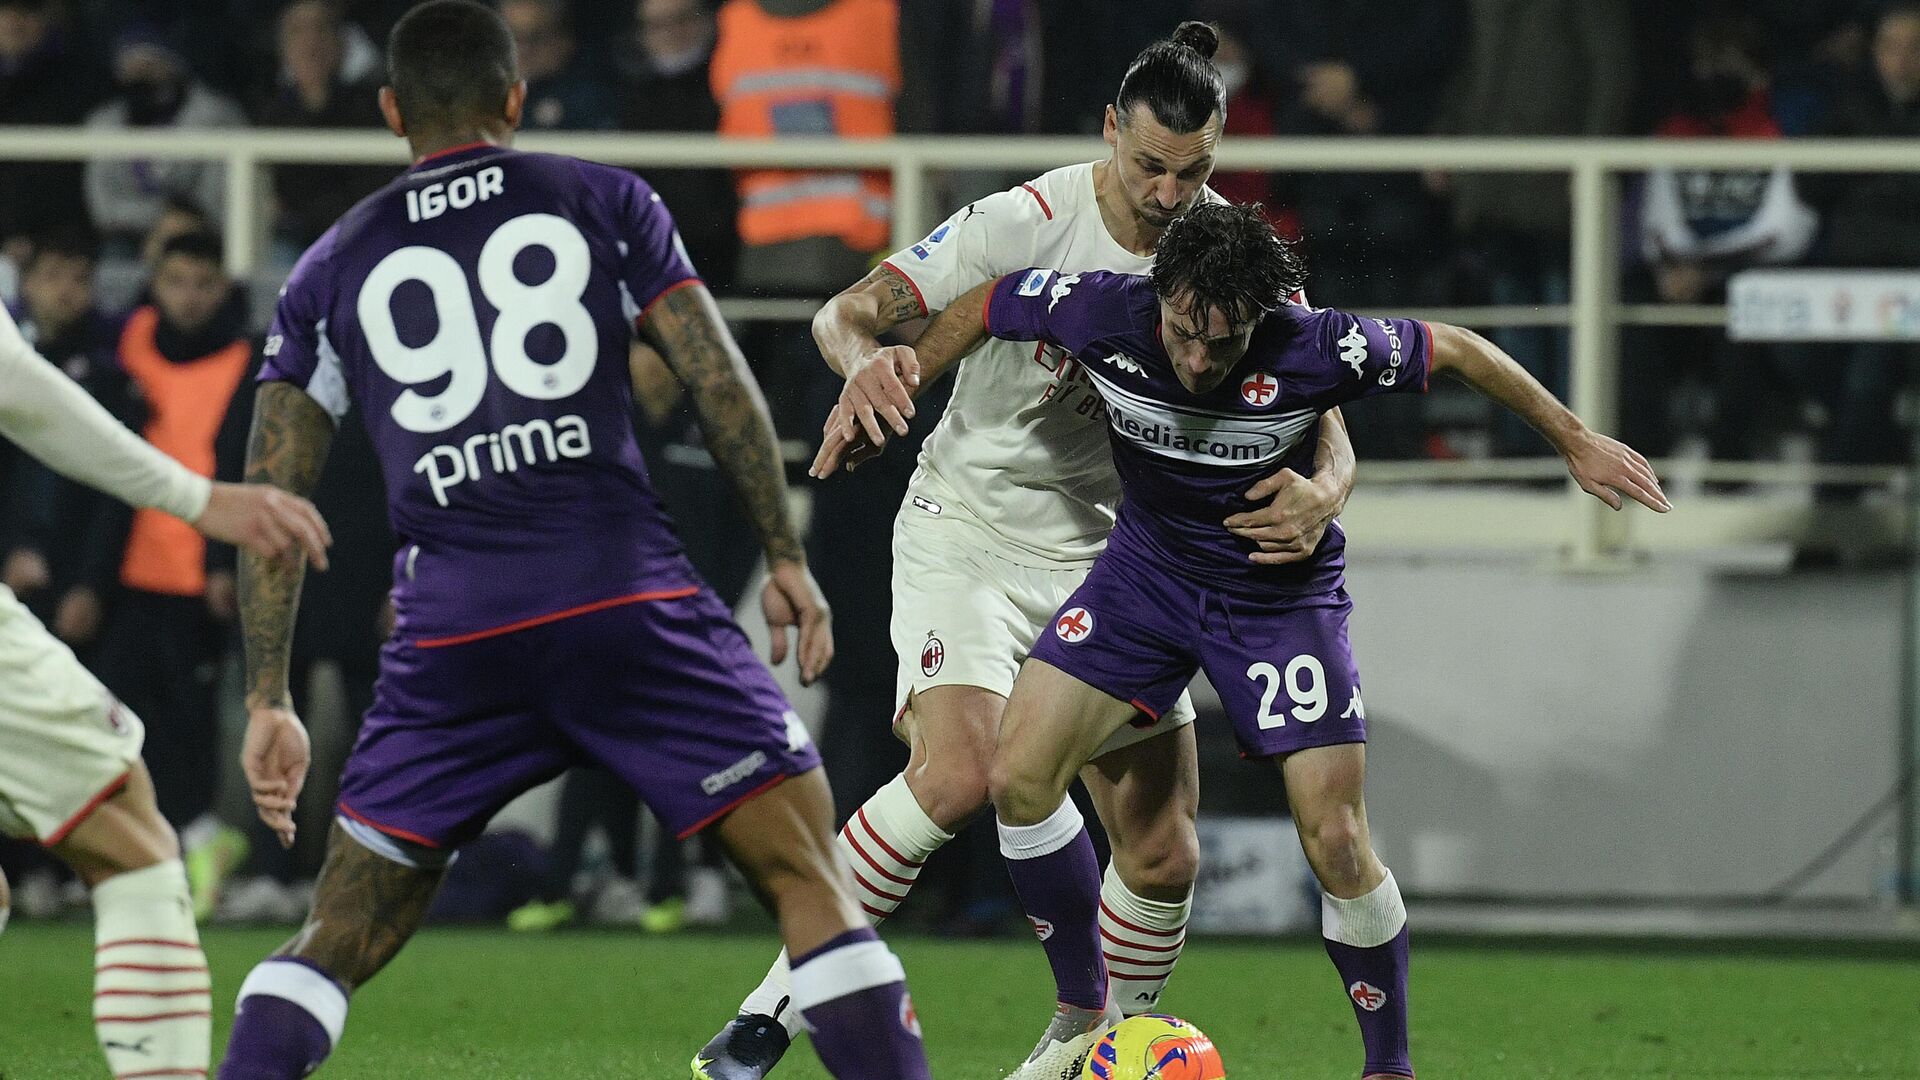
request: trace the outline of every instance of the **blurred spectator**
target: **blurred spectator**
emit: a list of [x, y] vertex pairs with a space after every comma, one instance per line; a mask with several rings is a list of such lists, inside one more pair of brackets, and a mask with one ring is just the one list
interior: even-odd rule
[[1035, 0], [968, 0], [950, 3], [901, 3], [899, 29], [902, 56], [923, 61], [904, 63], [897, 112], [898, 129], [909, 133], [1028, 134], [1049, 130], [1049, 112], [1061, 112], [1048, 97], [1047, 5]]
[[[1633, 62], [1627, 0], [1468, 0], [1469, 44], [1446, 95], [1434, 130], [1441, 134], [1514, 137], [1622, 134], [1631, 102]], [[1562, 305], [1569, 301], [1570, 190], [1562, 173], [1517, 174], [1463, 173], [1428, 178], [1437, 189], [1452, 192], [1454, 222], [1481, 261], [1492, 302], [1503, 305]], [[1566, 332], [1510, 327], [1492, 337], [1558, 396], [1566, 397]], [[1495, 450], [1510, 456], [1544, 452], [1538, 436], [1511, 414], [1501, 409], [1495, 421]]]
[[[894, 102], [901, 84], [896, 0], [728, 0], [721, 9], [711, 73], [713, 93], [720, 106], [720, 133], [734, 137], [880, 137], [894, 132]], [[804, 296], [823, 295], [859, 278], [890, 237], [891, 187], [885, 172], [772, 169], [742, 169], [738, 173], [741, 284], [762, 291]]]
[[[1920, 250], [1920, 173], [1810, 176], [1805, 187], [1827, 220], [1825, 262], [1840, 267], [1914, 268]], [[1870, 71], [1849, 86], [1822, 134], [1847, 137], [1912, 138], [1920, 135], [1920, 3], [1903, 0], [1884, 9], [1873, 30]], [[1905, 455], [1892, 418], [1892, 405], [1917, 350], [1897, 343], [1865, 343], [1846, 347], [1840, 386], [1833, 407], [1833, 427], [1821, 454], [1825, 460], [1843, 463], [1897, 461]]]
[[527, 130], [603, 130], [615, 127], [616, 109], [604, 83], [575, 61], [575, 43], [567, 6], [560, 0], [506, 0], [499, 8], [515, 39], [522, 74], [528, 85], [522, 124]]
[[[195, 80], [179, 54], [156, 32], [143, 26], [124, 33], [117, 42], [114, 59], [116, 94], [88, 117], [87, 126], [98, 130], [154, 128], [193, 129], [243, 125], [245, 117], [234, 103]], [[86, 165], [86, 196], [95, 224], [109, 241], [129, 252], [161, 216], [170, 198], [185, 198], [217, 217], [223, 213], [225, 197], [223, 164], [208, 161], [95, 158]]]
[[[1746, 267], [1797, 261], [1811, 248], [1819, 220], [1798, 196], [1792, 172], [1783, 166], [1768, 170], [1651, 170], [1641, 201], [1641, 255], [1660, 301], [1685, 304], [1724, 303], [1727, 277]], [[1686, 379], [1715, 385], [1711, 450], [1716, 458], [1750, 457], [1760, 408], [1799, 396], [1774, 362], [1778, 349], [1734, 345], [1719, 328], [1677, 327], [1650, 332], [1648, 349], [1629, 349], [1621, 379], [1623, 423], [1627, 437], [1650, 453], [1665, 454], [1672, 448], [1674, 432], [1698, 427], [1704, 409], [1688, 407], [1703, 396], [1676, 392], [1676, 384]], [[1674, 138], [1780, 138], [1784, 134], [1772, 106], [1769, 45], [1762, 25], [1753, 17], [1726, 10], [1698, 19], [1688, 32], [1687, 82], [1681, 88], [1677, 105], [1657, 126], [1659, 136]]]
[[[95, 266], [95, 244], [89, 234], [66, 231], [37, 237], [24, 268], [18, 322], [25, 338], [43, 355], [125, 422], [136, 416], [129, 385], [115, 358], [118, 325], [95, 306], [92, 283]], [[87, 565], [87, 555], [101, 544], [95, 531], [114, 529], [121, 516], [108, 497], [37, 467], [17, 481], [8, 481], [7, 498], [38, 496], [35, 516], [15, 533], [7, 564], [7, 582], [20, 592], [13, 555], [25, 549], [36, 554], [46, 603], [37, 606], [55, 630], [82, 652], [98, 631], [99, 604], [88, 600], [104, 595], [96, 568]]]
[[[0, 125], [80, 125], [98, 95], [100, 80], [62, 17], [56, 0], [0, 0]], [[80, 162], [8, 162], [0, 165], [0, 242], [52, 228], [85, 228], [86, 212], [82, 189], [82, 167]]]
[[[349, 31], [334, 0], [297, 0], [281, 11], [277, 41], [279, 70], [269, 89], [257, 99], [252, 115], [261, 126], [292, 128], [381, 128], [377, 96], [382, 79], [371, 69], [349, 78], [346, 65]], [[271, 174], [278, 209], [275, 240], [283, 247], [281, 262], [289, 263], [353, 204], [391, 179], [396, 169], [376, 166], [322, 166], [304, 164], [273, 167]]]
[[[714, 133], [719, 127], [719, 110], [711, 88], [710, 69], [716, 33], [714, 14], [703, 0], [640, 0], [636, 5], [636, 64], [621, 123], [626, 130]], [[722, 291], [732, 283], [740, 244], [735, 219], [738, 207], [730, 172], [723, 169], [648, 169], [644, 174], [673, 214], [693, 262], [706, 282]]]
[[[238, 833], [211, 817], [219, 773], [215, 689], [228, 630], [237, 612], [232, 549], [210, 544], [188, 525], [154, 510], [133, 512], [119, 566], [119, 590], [107, 618], [97, 672], [108, 688], [144, 720], [151, 734], [146, 751], [162, 812], [184, 833], [197, 900], [211, 907], [211, 889], [192, 855], [212, 849], [222, 870], [231, 868], [245, 846]], [[153, 303], [132, 313], [117, 346], [120, 365], [134, 382], [148, 415], [142, 431], [147, 440], [200, 474], [238, 481], [242, 469], [253, 388], [254, 347], [245, 325], [246, 303], [223, 269], [221, 240], [212, 233], [189, 233], [170, 240], [163, 250], [151, 284]]]

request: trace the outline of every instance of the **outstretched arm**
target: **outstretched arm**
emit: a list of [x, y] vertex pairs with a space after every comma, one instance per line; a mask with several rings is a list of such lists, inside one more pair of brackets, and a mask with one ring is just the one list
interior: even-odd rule
[[997, 278], [970, 289], [935, 317], [913, 347], [897, 346], [883, 349], [852, 370], [841, 400], [826, 423], [822, 444], [809, 473], [819, 479], [830, 475], [843, 464], [851, 467], [881, 451], [886, 443], [886, 435], [874, 418], [877, 410], [899, 435], [907, 433], [905, 419], [913, 416], [911, 399], [945, 374], [987, 338], [984, 312]]
[[799, 626], [799, 664], [802, 683], [811, 683], [828, 665], [834, 652], [827, 605], [807, 568], [802, 540], [790, 517], [784, 471], [772, 422], [761, 392], [706, 287], [696, 284], [666, 294], [652, 307], [642, 330], [685, 388], [698, 417], [709, 450], [728, 477], [765, 550], [771, 582], [762, 598], [772, 632], [772, 660], [776, 665], [786, 659], [788, 626]]
[[1524, 419], [1544, 436], [1568, 462], [1570, 472], [1583, 489], [1617, 510], [1623, 505], [1622, 494], [1663, 514], [1672, 508], [1645, 457], [1623, 443], [1591, 430], [1510, 356], [1483, 336], [1464, 328], [1441, 323], [1431, 324], [1432, 340], [1431, 372], [1451, 372]]
[[[260, 818], [290, 847], [296, 831], [292, 814], [309, 765], [307, 735], [295, 711], [289, 688], [289, 668], [294, 619], [305, 572], [303, 560], [270, 560], [246, 550], [239, 559], [238, 594], [243, 642], [245, 699], [250, 719], [243, 745], [242, 763]], [[275, 381], [259, 388], [245, 466], [247, 480], [304, 496], [315, 488], [334, 433], [331, 417], [312, 397], [292, 384]]]

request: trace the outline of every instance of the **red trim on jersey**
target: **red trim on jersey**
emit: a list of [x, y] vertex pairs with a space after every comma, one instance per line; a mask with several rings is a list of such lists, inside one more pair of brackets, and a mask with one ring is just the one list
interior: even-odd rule
[[[1184, 926], [1171, 931], [1154, 930], [1137, 925], [1117, 916], [1103, 900], [1100, 903], [1100, 910], [1110, 921], [1128, 931], [1156, 938], [1167, 938], [1179, 936], [1184, 933]], [[1138, 946], [1143, 948], [1147, 946]]]
[[1030, 193], [1039, 205], [1048, 221], [1053, 219], [1053, 213], [1045, 198], [1030, 184], [1024, 183], [1020, 186]]
[[931, 314], [920, 288], [911, 276], [890, 260], [883, 260], [880, 265], [891, 270], [905, 280], [914, 294], [923, 314]]
[[1161, 719], [1161, 713], [1155, 710], [1137, 698], [1130, 701], [1130, 704], [1149, 717], [1156, 723]]
[[871, 825], [862, 805], [856, 812], [856, 817], [878, 846], [897, 862], [907, 867], [918, 869], [922, 867], [924, 863], [905, 859], [886, 842]]
[[356, 821], [386, 835], [432, 849], [440, 849], [442, 844], [419, 834], [403, 829], [383, 825], [366, 817], [341, 801], [336, 803], [336, 808], [342, 813]]
[[637, 593], [594, 602], [488, 629], [459, 635], [437, 638], [416, 639], [412, 644], [418, 648], [438, 648], [462, 644], [523, 630], [581, 615], [635, 603], [686, 598], [700, 592], [700, 586], [689, 586], [685, 588]]
[[438, 151], [422, 156], [415, 161], [415, 166], [463, 152], [484, 147], [492, 147], [496, 145], [484, 140], [476, 140]]
[[705, 284], [704, 280], [698, 277], [691, 277], [677, 282], [661, 290], [642, 310], [635, 320], [636, 331], [650, 316], [653, 309], [670, 294], [688, 287]]
[[1000, 282], [1006, 279], [1003, 277], [995, 280], [992, 286], [987, 291], [983, 300], [982, 321], [983, 331], [990, 337], [992, 336], [990, 314], [991, 302]]
[[118, 794], [127, 784], [132, 776], [130, 768], [97, 793], [77, 812], [40, 843], [45, 847], [50, 848], [55, 847], [67, 838], [69, 834], [106, 801]]
[[712, 824], [747, 802], [770, 790], [790, 778], [790, 774], [781, 774], [771, 778], [766, 782], [735, 799], [700, 821], [676, 834], [678, 840], [686, 840]]
[[112, 948], [127, 946], [143, 946], [168, 947], [197, 950], [201, 947], [198, 943], [159, 939], [121, 939], [99, 945], [96, 949], [96, 954]]

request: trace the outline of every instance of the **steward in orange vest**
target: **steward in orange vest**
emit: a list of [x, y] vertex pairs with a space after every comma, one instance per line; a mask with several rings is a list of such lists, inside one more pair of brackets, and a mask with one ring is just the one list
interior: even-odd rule
[[[717, 40], [711, 67], [712, 90], [720, 109], [720, 134], [744, 138], [880, 138], [895, 131], [894, 104], [901, 86], [897, 0], [728, 0], [719, 11]], [[826, 240], [848, 252], [869, 255], [889, 245], [892, 210], [890, 180], [885, 172], [845, 170], [742, 169], [737, 174], [743, 278], [751, 278], [751, 252]], [[812, 274], [835, 282], [834, 271], [813, 261]], [[812, 260], [794, 259], [801, 268]]]

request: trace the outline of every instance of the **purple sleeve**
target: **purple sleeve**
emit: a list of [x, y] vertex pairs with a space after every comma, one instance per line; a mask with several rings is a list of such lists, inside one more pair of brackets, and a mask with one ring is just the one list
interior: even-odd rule
[[1327, 309], [1321, 333], [1322, 353], [1345, 401], [1399, 391], [1426, 392], [1431, 358], [1432, 339], [1428, 326], [1419, 320], [1367, 318]]
[[1046, 341], [1077, 355], [1112, 329], [1128, 325], [1124, 319], [1111, 326], [1113, 313], [1125, 310], [1124, 277], [1103, 272], [1064, 274], [1043, 267], [1014, 272], [998, 280], [989, 294], [984, 315], [987, 333], [998, 339], [1018, 341]]
[[641, 320], [657, 300], [669, 292], [701, 281], [683, 244], [670, 211], [655, 191], [636, 175], [620, 171], [621, 183], [613, 202], [622, 254], [621, 283], [629, 320]]
[[333, 235], [330, 231], [305, 252], [279, 295], [272, 323], [263, 347], [263, 363], [257, 377], [259, 382], [284, 381], [306, 390], [337, 422], [348, 410], [348, 396], [339, 358], [325, 337], [330, 284], [327, 253], [332, 249]]

